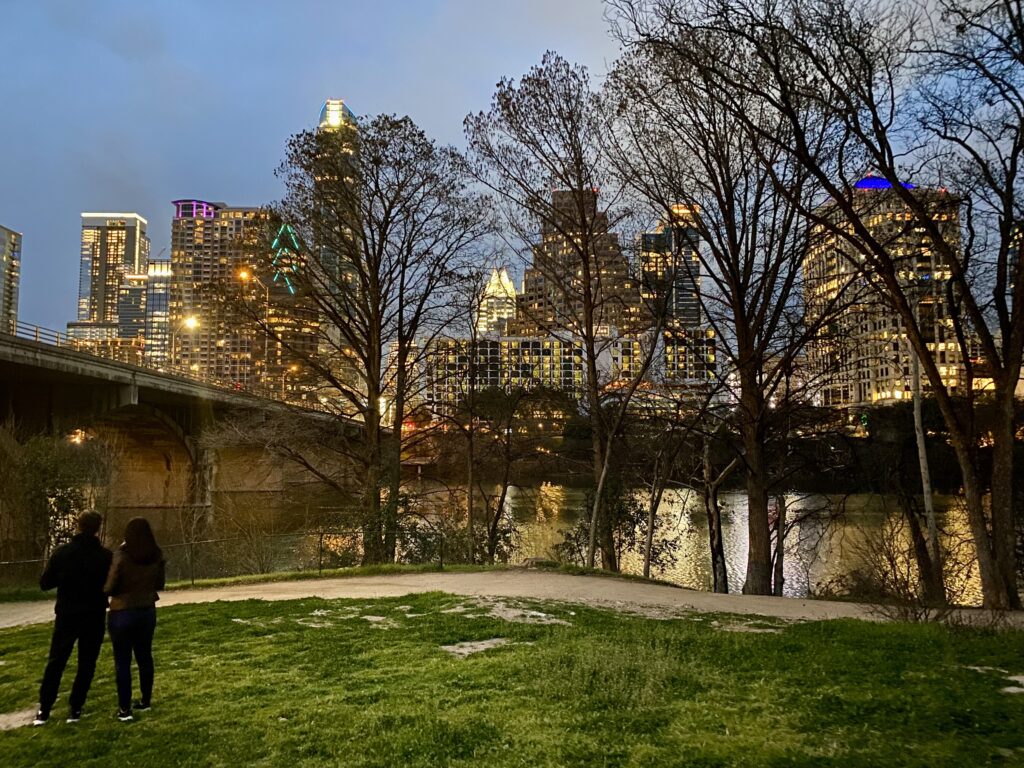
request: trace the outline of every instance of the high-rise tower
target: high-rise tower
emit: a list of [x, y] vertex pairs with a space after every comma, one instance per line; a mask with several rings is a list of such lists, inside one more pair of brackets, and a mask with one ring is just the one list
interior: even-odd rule
[[0, 333], [15, 334], [17, 325], [18, 303], [20, 276], [21, 247], [22, 235], [10, 229], [0, 226]]
[[670, 216], [660, 223], [654, 231], [641, 235], [640, 261], [642, 274], [641, 292], [647, 312], [663, 312], [664, 376], [670, 382], [700, 382], [709, 380], [715, 371], [715, 339], [713, 330], [704, 323], [701, 300], [701, 264], [699, 253], [701, 238], [697, 225], [700, 212], [696, 206], [674, 205]]
[[[839, 310], [808, 347], [808, 370], [820, 383], [820, 404], [840, 407], [892, 402], [911, 399], [913, 352], [903, 322], [873, 287], [873, 278], [858, 264], [860, 257], [847, 240], [818, 227], [803, 261], [804, 293], [809, 318], [813, 323], [827, 311]], [[861, 211], [860, 218], [873, 238], [885, 246], [896, 261], [898, 277], [917, 314], [919, 326], [946, 386], [954, 393], [966, 383], [962, 354], [946, 302], [947, 286], [951, 276], [950, 268], [917, 223], [913, 214], [887, 180], [869, 175], [857, 183], [851, 193]], [[914, 188], [912, 184], [903, 184], [927, 206], [945, 241], [959, 248], [959, 199], [944, 190]], [[819, 217], [840, 216], [830, 203], [818, 210]]]
[[147, 221], [136, 213], [81, 213], [82, 227], [79, 280], [78, 323], [104, 324], [118, 324], [118, 300], [126, 275], [146, 275], [150, 245], [147, 233]]
[[236, 311], [225, 297], [227, 288], [237, 285], [238, 274], [250, 264], [245, 244], [259, 218], [259, 209], [252, 207], [230, 207], [225, 204], [192, 199], [174, 200], [175, 212], [171, 229], [171, 280], [169, 301], [168, 350], [171, 368], [228, 386], [247, 387], [259, 381], [265, 362], [264, 341], [256, 328]]
[[356, 118], [355, 114], [349, 108], [342, 99], [327, 99], [322, 106], [320, 114], [318, 127], [321, 129], [335, 129], [340, 128], [343, 124], [354, 122]]
[[507, 270], [503, 266], [500, 270], [493, 269], [480, 298], [480, 302], [475, 320], [476, 330], [479, 335], [504, 335], [507, 324], [516, 317], [516, 291], [515, 286]]
[[610, 232], [607, 213], [597, 209], [597, 192], [589, 190], [572, 191], [558, 190], [552, 193], [552, 206], [556, 216], [543, 224], [540, 243], [533, 247], [532, 264], [525, 270], [522, 291], [517, 298], [517, 315], [509, 330], [509, 335], [544, 336], [558, 330], [575, 335], [581, 335], [585, 323], [583, 298], [588, 289], [584, 282], [578, 250], [571, 241], [582, 238], [581, 227], [585, 221], [590, 230], [586, 237], [593, 252], [587, 254], [590, 282], [589, 290], [593, 299], [593, 323], [599, 336], [613, 336], [634, 331], [642, 324], [639, 289], [629, 274], [629, 264], [619, 245], [617, 234]]

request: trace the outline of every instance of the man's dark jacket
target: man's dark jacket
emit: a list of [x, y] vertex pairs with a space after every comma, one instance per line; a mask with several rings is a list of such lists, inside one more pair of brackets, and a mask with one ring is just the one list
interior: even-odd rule
[[112, 559], [112, 553], [102, 545], [95, 535], [78, 533], [70, 542], [57, 548], [53, 553], [40, 579], [40, 585], [43, 590], [57, 588], [55, 612], [60, 615], [82, 614], [105, 611], [108, 602], [103, 590]]

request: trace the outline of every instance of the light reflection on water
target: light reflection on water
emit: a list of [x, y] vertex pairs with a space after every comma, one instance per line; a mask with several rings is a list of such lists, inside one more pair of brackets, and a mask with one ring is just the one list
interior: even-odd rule
[[[794, 523], [787, 538], [784, 572], [784, 591], [787, 596], [803, 597], [818, 586], [845, 575], [864, 564], [866, 548], [882, 538], [884, 527], [896, 512], [893, 500], [877, 495], [863, 494], [842, 498], [812, 494], [787, 496], [787, 519]], [[546, 483], [538, 487], [511, 487], [506, 507], [516, 521], [518, 533], [514, 563], [531, 557], [552, 558], [553, 547], [562, 540], [562, 533], [579, 519], [585, 500], [585, 490]], [[677, 562], [668, 568], [652, 568], [652, 576], [693, 589], [711, 589], [710, 553], [707, 522], [699, 496], [688, 490], [668, 489], [659, 508], [657, 535], [677, 541]], [[740, 592], [745, 575], [748, 536], [745, 493], [723, 493], [723, 539], [730, 591]], [[950, 499], [936, 498], [945, 544], [970, 538], [965, 514], [954, 508]], [[980, 603], [980, 588], [976, 567], [962, 572], [949, 572], [947, 576], [966, 604]], [[642, 552], [627, 552], [621, 560], [624, 573], [642, 574]], [[897, 535], [905, 543], [910, 537], [905, 529]]]

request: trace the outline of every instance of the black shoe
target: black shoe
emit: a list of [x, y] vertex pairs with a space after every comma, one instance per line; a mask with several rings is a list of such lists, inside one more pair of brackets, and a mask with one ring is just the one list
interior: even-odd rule
[[118, 710], [117, 719], [122, 722], [129, 722], [133, 720], [133, 715], [131, 709], [125, 710]]
[[138, 700], [133, 703], [133, 710], [142, 711], [146, 711], [151, 709], [151, 703], [147, 701]]
[[49, 717], [49, 713], [39, 710], [36, 714], [35, 718], [32, 723], [33, 726], [42, 726], [48, 721]]
[[65, 723], [78, 723], [82, 716], [82, 709], [71, 709]]

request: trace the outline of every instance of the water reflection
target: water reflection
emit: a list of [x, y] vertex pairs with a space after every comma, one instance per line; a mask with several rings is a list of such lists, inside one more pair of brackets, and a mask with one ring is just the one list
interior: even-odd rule
[[[869, 494], [838, 498], [814, 494], [787, 495], [787, 520], [789, 524], [784, 565], [784, 594], [800, 598], [828, 583], [845, 577], [865, 563], [899, 513], [891, 499]], [[562, 534], [580, 518], [585, 502], [585, 491], [546, 483], [536, 488], [512, 487], [506, 503], [518, 529], [515, 563], [531, 557], [552, 558], [554, 546], [562, 540]], [[695, 589], [711, 589], [710, 553], [706, 518], [699, 497], [690, 490], [671, 489], [666, 492], [658, 511], [658, 535], [674, 540], [677, 545], [677, 563], [666, 568], [652, 568], [652, 576]], [[745, 577], [748, 536], [746, 494], [723, 493], [723, 542], [731, 591], [740, 592]], [[947, 498], [937, 498], [944, 548], [958, 551], [959, 560], [974, 561], [964, 543], [970, 539], [966, 515]], [[980, 584], [976, 568], [947, 566], [947, 578], [953, 591], [966, 604], [980, 603]], [[896, 543], [895, 567], [913, 571], [905, 556], [910, 535], [904, 525], [889, 530]], [[627, 552], [621, 560], [624, 573], [642, 574], [642, 552]]]

